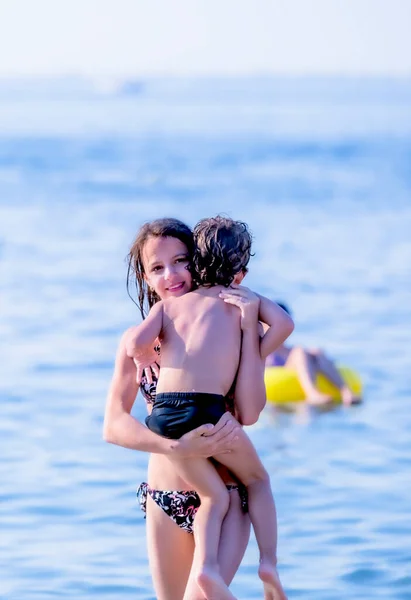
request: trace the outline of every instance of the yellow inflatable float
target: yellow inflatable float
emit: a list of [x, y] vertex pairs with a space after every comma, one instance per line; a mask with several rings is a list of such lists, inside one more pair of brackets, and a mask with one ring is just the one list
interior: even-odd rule
[[[265, 368], [265, 381], [267, 397], [268, 402], [280, 404], [294, 402], [301, 402], [305, 400], [305, 394], [299, 382], [296, 372], [291, 368], [274, 366]], [[359, 374], [352, 369], [342, 366], [337, 367], [346, 383], [355, 395], [362, 396], [362, 383]], [[321, 374], [318, 374], [316, 384], [320, 391], [331, 395], [336, 402], [341, 401], [339, 390]]]

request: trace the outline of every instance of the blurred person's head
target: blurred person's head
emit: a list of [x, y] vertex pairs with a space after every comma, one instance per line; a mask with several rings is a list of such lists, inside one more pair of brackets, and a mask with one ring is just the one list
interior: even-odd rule
[[280, 306], [285, 312], [291, 316], [292, 316], [292, 313], [288, 306], [284, 303], [283, 302], [275, 301], [278, 306]]

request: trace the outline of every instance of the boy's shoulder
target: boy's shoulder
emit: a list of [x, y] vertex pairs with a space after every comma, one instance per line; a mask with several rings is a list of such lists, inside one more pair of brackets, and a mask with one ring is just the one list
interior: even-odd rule
[[198, 289], [187, 292], [181, 296], [168, 298], [162, 301], [165, 309], [171, 309], [195, 302], [201, 297]]
[[193, 292], [188, 292], [183, 295], [176, 297], [167, 298], [161, 301], [163, 309], [166, 311], [180, 310], [178, 308], [189, 302], [193, 300]]
[[162, 301], [164, 309], [167, 313], [174, 313], [196, 305], [202, 305], [207, 303], [207, 300], [215, 298], [215, 299], [219, 299], [219, 291], [221, 286], [209, 287], [211, 288], [200, 287], [188, 292], [181, 296], [172, 298], [168, 298]]
[[202, 286], [191, 292], [189, 293], [196, 293], [204, 297], [218, 297], [219, 293], [223, 290], [227, 288], [221, 285], [211, 285], [209, 286]]

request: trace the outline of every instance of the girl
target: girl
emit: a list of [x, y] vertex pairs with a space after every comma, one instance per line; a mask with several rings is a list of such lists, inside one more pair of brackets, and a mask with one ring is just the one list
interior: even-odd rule
[[[119, 344], [112, 381], [109, 390], [104, 422], [104, 437], [108, 442], [151, 453], [148, 471], [148, 484], [140, 485], [140, 499], [147, 512], [147, 537], [149, 561], [157, 600], [179, 600], [185, 596], [191, 600], [204, 600], [204, 595], [190, 575], [194, 552], [194, 539], [190, 533], [195, 513], [200, 504], [199, 497], [177, 473], [169, 456], [204, 457], [229, 451], [234, 447], [239, 423], [227, 412], [213, 428], [202, 426], [176, 440], [168, 440], [150, 431], [130, 414], [137, 394], [136, 369], [132, 359], [127, 356], [125, 349], [126, 331]], [[160, 219], [142, 226], [129, 252], [129, 282], [134, 275], [141, 314], [158, 300], [182, 295], [191, 289], [192, 281], [188, 268], [193, 246], [191, 230], [180, 221], [173, 219]], [[223, 523], [219, 548], [218, 559], [221, 574], [227, 585], [232, 581], [244, 554], [249, 539], [250, 521], [245, 509], [245, 499], [237, 482], [224, 467], [219, 467], [219, 473], [229, 490], [229, 507]], [[264, 365], [255, 349], [255, 335], [251, 328], [244, 330], [240, 364], [235, 392], [238, 407], [236, 416], [242, 424], [250, 424], [256, 421], [265, 403], [265, 390], [263, 378]], [[155, 395], [155, 386], [152, 382], [151, 368], [147, 368], [141, 390], [147, 402], [148, 412]], [[241, 302], [242, 315], [255, 314], [255, 299], [244, 292]], [[142, 357], [138, 372], [153, 362], [153, 356]], [[148, 272], [156, 274], [150, 289], [147, 284], [145, 277]], [[151, 269], [153, 258], [160, 258], [159, 262]], [[255, 316], [255, 329], [259, 325]]]
[[[152, 414], [145, 420], [151, 430], [170, 438], [178, 438], [197, 425], [210, 421], [215, 423], [224, 412], [229, 390], [235, 380], [241, 347], [241, 333], [238, 314], [220, 301], [221, 296], [231, 304], [233, 300], [224, 293], [236, 276], [246, 271], [251, 251], [251, 237], [245, 224], [222, 217], [202, 220], [194, 229], [195, 243], [194, 264], [201, 287], [183, 297], [167, 299], [152, 308], [148, 317], [131, 336], [126, 350], [131, 357], [137, 356], [142, 347], [151, 348], [156, 337], [160, 337], [164, 346], [163, 365], [159, 380], [161, 395], [157, 395]], [[183, 475], [200, 491], [201, 505], [197, 515], [194, 533], [198, 549], [198, 581], [207, 598], [234, 599], [219, 573], [217, 557], [221, 526], [228, 504], [227, 492], [213, 466], [207, 460], [175, 458]], [[241, 431], [239, 444], [231, 456], [217, 456], [218, 461], [232, 469], [247, 487], [250, 497], [250, 511], [260, 551], [260, 576], [264, 583], [266, 599], [283, 600], [285, 596], [276, 571], [276, 545], [277, 531], [275, 507], [268, 476], [247, 436]], [[269, 327], [256, 351], [263, 358], [277, 347], [292, 332], [292, 321], [278, 306], [266, 299], [260, 298], [262, 317]], [[277, 329], [270, 326], [281, 314], [288, 325], [285, 335], [279, 338]], [[155, 256], [146, 279], [152, 286], [159, 260]], [[185, 284], [181, 277], [168, 284], [170, 290], [182, 289]]]

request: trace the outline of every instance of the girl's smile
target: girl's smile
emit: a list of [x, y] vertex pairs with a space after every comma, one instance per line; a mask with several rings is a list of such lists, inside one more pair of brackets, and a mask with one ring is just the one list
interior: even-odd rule
[[189, 260], [187, 248], [183, 242], [176, 238], [170, 237], [150, 237], [145, 244], [142, 253], [145, 275], [144, 275], [148, 285], [152, 288], [161, 299], [180, 296], [191, 290], [192, 284], [192, 278], [188, 269], [189, 265]]

